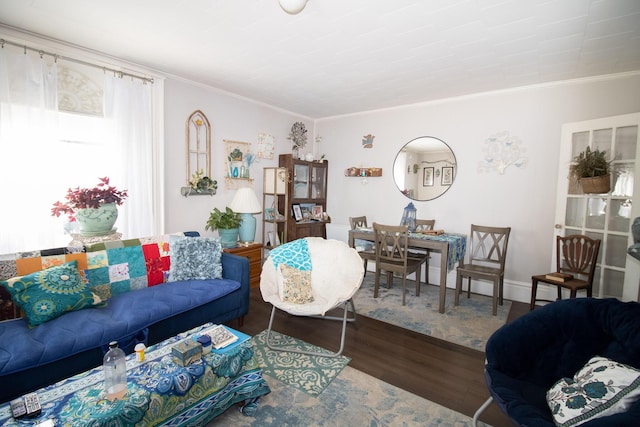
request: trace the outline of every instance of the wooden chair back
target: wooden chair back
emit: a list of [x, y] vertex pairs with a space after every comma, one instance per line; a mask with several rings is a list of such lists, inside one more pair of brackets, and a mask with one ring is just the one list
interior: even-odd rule
[[497, 227], [483, 226], [472, 224], [471, 231], [469, 249], [469, 263], [498, 269], [503, 274], [505, 267], [506, 257], [509, 238], [511, 227]]
[[435, 219], [416, 219], [416, 231], [429, 231], [434, 229], [435, 223]]
[[367, 217], [365, 216], [359, 216], [357, 217], [349, 217], [349, 219], [351, 230], [354, 230], [358, 228], [366, 228], [368, 227], [367, 222]]
[[556, 261], [557, 271], [581, 276], [588, 284], [590, 288], [593, 282], [601, 240], [592, 239], [584, 235], [570, 235], [565, 237], [557, 236]]
[[400, 225], [385, 225], [374, 223], [373, 225], [375, 237], [376, 259], [376, 264], [380, 263], [382, 265], [389, 263], [398, 264], [402, 265], [406, 268], [408, 256], [408, 227]]

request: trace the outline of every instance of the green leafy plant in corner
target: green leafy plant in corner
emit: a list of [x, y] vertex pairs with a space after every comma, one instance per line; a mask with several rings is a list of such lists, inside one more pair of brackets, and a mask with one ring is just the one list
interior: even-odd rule
[[232, 229], [237, 228], [241, 225], [242, 220], [239, 213], [235, 213], [228, 207], [226, 207], [224, 212], [216, 208], [211, 212], [209, 218], [206, 223], [205, 230], [209, 230], [214, 231], [218, 229]]
[[611, 162], [606, 159], [606, 152], [598, 149], [592, 150], [588, 147], [582, 152], [579, 155], [575, 157], [574, 162], [570, 167], [571, 175], [576, 179], [608, 175], [610, 172], [610, 164]]

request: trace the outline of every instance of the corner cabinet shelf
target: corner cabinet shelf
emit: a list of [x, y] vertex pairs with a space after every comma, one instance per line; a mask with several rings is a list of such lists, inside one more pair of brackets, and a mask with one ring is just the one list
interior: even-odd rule
[[268, 167], [263, 169], [263, 204], [264, 210], [262, 218], [262, 239], [265, 249], [269, 250], [287, 241], [287, 230], [286, 223], [290, 220], [289, 200], [289, 179], [290, 175], [287, 169], [282, 167]]
[[321, 237], [326, 238], [326, 225], [330, 220], [306, 217], [298, 221], [291, 216], [293, 205], [297, 205], [303, 210], [313, 206], [320, 207], [322, 212], [326, 211], [328, 162], [312, 162], [293, 158], [292, 154], [284, 154], [279, 156], [279, 167], [287, 169], [290, 179], [287, 184], [288, 201], [280, 196], [280, 204], [286, 213], [286, 217], [284, 226], [286, 230], [284, 242], [290, 241], [305, 237]]

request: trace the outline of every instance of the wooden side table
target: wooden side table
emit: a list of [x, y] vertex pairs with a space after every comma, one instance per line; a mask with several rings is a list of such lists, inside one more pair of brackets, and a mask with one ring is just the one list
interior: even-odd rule
[[259, 287], [262, 268], [262, 250], [263, 246], [262, 243], [252, 243], [247, 245], [242, 245], [232, 248], [224, 248], [223, 251], [229, 253], [248, 258], [250, 266], [250, 287], [252, 288]]

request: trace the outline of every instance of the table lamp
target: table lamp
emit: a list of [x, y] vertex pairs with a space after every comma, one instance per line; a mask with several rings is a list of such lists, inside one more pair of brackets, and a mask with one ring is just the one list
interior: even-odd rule
[[239, 239], [241, 244], [248, 244], [254, 242], [256, 227], [256, 220], [253, 216], [253, 214], [262, 212], [261, 206], [253, 189], [248, 187], [244, 187], [239, 189], [238, 189], [229, 207], [233, 211], [240, 214], [242, 222], [239, 228]]

